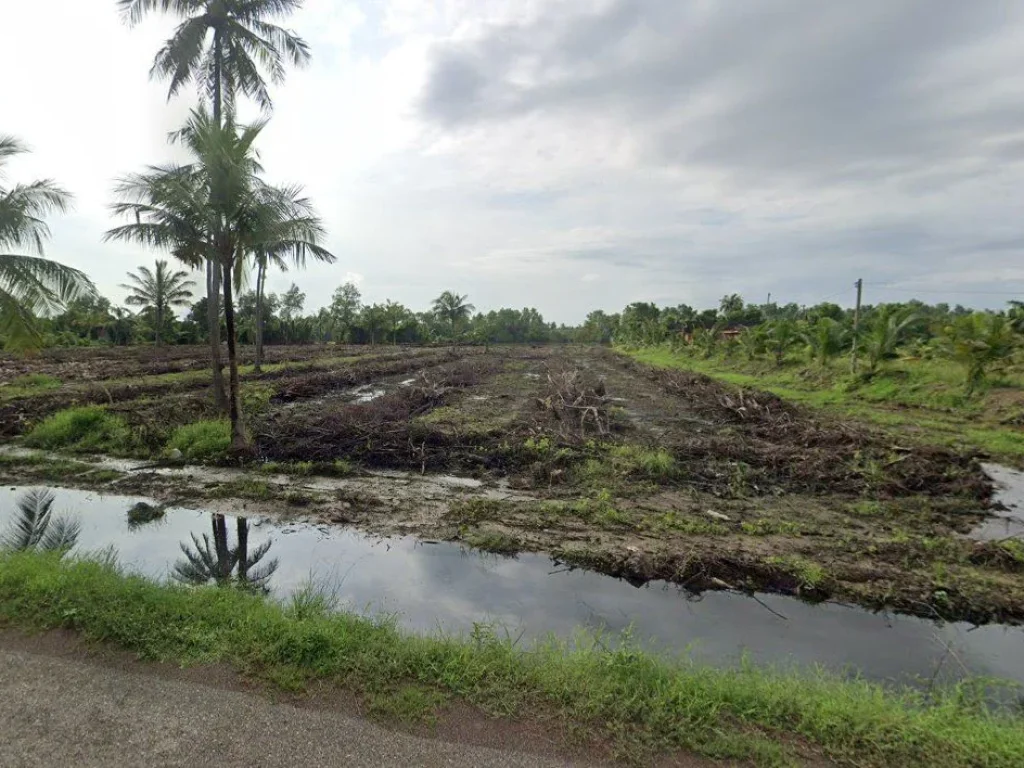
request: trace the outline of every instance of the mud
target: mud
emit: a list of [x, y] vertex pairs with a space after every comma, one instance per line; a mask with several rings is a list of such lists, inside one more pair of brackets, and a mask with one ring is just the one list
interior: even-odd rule
[[[121, 474], [107, 481], [121, 493], [135, 490], [161, 499], [257, 509], [263, 514], [306, 518], [378, 533], [460, 541], [502, 553], [537, 551], [555, 555], [571, 566], [587, 567], [640, 583], [659, 578], [693, 589], [770, 590], [814, 600], [832, 598], [936, 618], [1000, 621], [1024, 621], [1024, 550], [1016, 539], [977, 542], [967, 535], [991, 517], [993, 485], [974, 455], [897, 443], [887, 434], [862, 424], [831, 419], [761, 392], [731, 387], [699, 375], [655, 370], [597, 348], [543, 348], [388, 350], [316, 369], [279, 368], [255, 382], [270, 399], [248, 417], [258, 460], [240, 468], [161, 467], [149, 461], [127, 467], [99, 466]], [[165, 391], [112, 404], [139, 429], [148, 431], [155, 458], [168, 426], [209, 416], [208, 400], [199, 392]], [[64, 472], [68, 484], [94, 485], [101, 473], [33, 465], [8, 454], [0, 464], [5, 479], [49, 479]], [[341, 462], [345, 477], [319, 477]], [[51, 392], [24, 400], [51, 403]]]

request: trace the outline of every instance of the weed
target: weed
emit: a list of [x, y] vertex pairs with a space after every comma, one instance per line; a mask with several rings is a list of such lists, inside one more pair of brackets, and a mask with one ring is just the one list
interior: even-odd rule
[[854, 503], [850, 507], [850, 512], [861, 517], [877, 517], [885, 514], [885, 508], [882, 503], [872, 500], [865, 500]]
[[730, 533], [730, 529], [722, 523], [703, 519], [695, 519], [681, 516], [676, 511], [669, 511], [656, 518], [654, 527], [659, 529], [676, 531], [693, 535], [724, 535]]
[[[60, 388], [62, 383], [59, 378], [45, 374], [27, 374], [11, 379], [2, 391], [7, 392], [18, 389], [36, 392], [50, 390]], [[5, 388], [10, 386], [10, 390]]]
[[515, 537], [501, 532], [479, 532], [475, 531], [463, 535], [463, 541], [473, 548], [492, 553], [507, 556], [514, 556], [523, 550], [523, 543]]
[[62, 449], [81, 452], [105, 452], [121, 454], [130, 452], [135, 443], [131, 430], [123, 418], [109, 412], [101, 406], [82, 406], [63, 410], [53, 414], [34, 427], [25, 439], [25, 445], [49, 450]]
[[809, 589], [816, 589], [824, 585], [827, 576], [823, 567], [819, 564], [794, 555], [786, 555], [767, 558], [767, 562], [780, 568], [798, 580], [800, 588]]
[[220, 484], [211, 490], [209, 495], [214, 498], [243, 498], [257, 500], [265, 500], [274, 496], [270, 485], [264, 481], [253, 479], [244, 479]]
[[403, 685], [396, 690], [388, 689], [384, 691], [369, 693], [367, 700], [367, 707], [370, 715], [389, 721], [398, 721], [404, 723], [425, 723], [432, 724], [436, 719], [436, 711], [445, 702], [446, 697], [436, 690], [417, 685]]
[[801, 536], [803, 532], [802, 526], [797, 523], [790, 521], [767, 519], [759, 519], [752, 521], [745, 521], [740, 524], [742, 532], [749, 535], [759, 536], [778, 535]]
[[187, 460], [205, 460], [218, 458], [224, 456], [230, 447], [231, 441], [231, 430], [230, 423], [225, 419], [199, 421], [178, 427], [172, 435], [167, 445], [168, 450], [179, 450]]

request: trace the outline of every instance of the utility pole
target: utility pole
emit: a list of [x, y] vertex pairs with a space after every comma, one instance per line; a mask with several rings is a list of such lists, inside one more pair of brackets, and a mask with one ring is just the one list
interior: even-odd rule
[[855, 283], [856, 291], [856, 300], [853, 324], [853, 339], [851, 353], [851, 370], [853, 374], [857, 374], [857, 354], [860, 310], [861, 306], [863, 280], [859, 278]]

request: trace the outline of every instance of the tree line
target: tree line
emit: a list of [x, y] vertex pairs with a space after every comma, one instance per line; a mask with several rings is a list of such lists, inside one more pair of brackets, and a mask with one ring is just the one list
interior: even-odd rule
[[810, 306], [745, 303], [740, 296], [733, 294], [722, 297], [718, 308], [698, 311], [686, 305], [660, 308], [650, 303], [632, 303], [619, 314], [590, 313], [579, 334], [580, 340], [610, 342], [631, 346], [669, 345], [674, 351], [704, 358], [719, 357], [756, 361], [764, 358], [779, 367], [796, 359], [824, 368], [840, 358], [848, 358], [851, 373], [871, 377], [889, 361], [901, 357], [912, 359], [943, 359], [962, 367], [965, 394], [969, 396], [985, 382], [987, 374], [1015, 362], [1024, 345], [1024, 302], [1011, 301], [1004, 311], [979, 311], [942, 303], [930, 305], [917, 301], [862, 306], [858, 312], [829, 302]]
[[[262, 296], [243, 285], [235, 304], [235, 321], [238, 343], [260, 348], [265, 344], [417, 344], [452, 343], [494, 344], [575, 342], [579, 328], [550, 324], [535, 308], [505, 308], [478, 313], [465, 295], [446, 290], [426, 309], [416, 311], [399, 302], [364, 303], [359, 289], [353, 282], [342, 285], [333, 294], [330, 305], [305, 314], [306, 296], [295, 283], [281, 294], [267, 293]], [[51, 317], [35, 319], [42, 346], [66, 346], [209, 343], [208, 297], [196, 295], [196, 286], [185, 270], [174, 271], [166, 261], [157, 260], [153, 268], [140, 267], [128, 275], [126, 307], [118, 307], [105, 297], [94, 295], [75, 299]], [[220, 335], [226, 333], [223, 309], [219, 308]]]

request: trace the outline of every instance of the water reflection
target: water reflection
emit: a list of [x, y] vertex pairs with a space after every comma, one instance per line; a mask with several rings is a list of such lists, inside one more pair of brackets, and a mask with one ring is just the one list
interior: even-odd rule
[[16, 551], [34, 550], [66, 553], [74, 547], [80, 535], [80, 524], [77, 520], [65, 516], [53, 517], [52, 512], [55, 496], [49, 489], [32, 489], [13, 500], [13, 510], [7, 514], [7, 527], [0, 540], [0, 547], [5, 550]]
[[[1024, 632], [1020, 628], [936, 623], [910, 617], [880, 614], [833, 603], [810, 605], [779, 595], [759, 595], [760, 603], [740, 594], [716, 591], [694, 599], [674, 586], [655, 582], [639, 590], [621, 581], [590, 572], [560, 568], [544, 555], [524, 554], [515, 559], [502, 559], [467, 551], [452, 543], [430, 544], [411, 537], [373, 539], [348, 529], [301, 523], [275, 523], [250, 517], [235, 518], [178, 508], [166, 508], [162, 523], [129, 530], [124, 510], [145, 499], [100, 495], [86, 491], [58, 489], [55, 507], [82, 523], [79, 547], [86, 550], [115, 545], [121, 563], [154, 578], [174, 578], [182, 561], [181, 542], [199, 562], [185, 558], [203, 582], [238, 583], [240, 566], [243, 578], [282, 599], [298, 591], [312, 578], [335, 589], [342, 610], [394, 614], [401, 627], [414, 631], [471, 632], [477, 623], [497, 624], [525, 641], [553, 634], [569, 639], [581, 628], [609, 632], [608, 643], [624, 629], [632, 628], [634, 638], [653, 648], [687, 654], [701, 663], [737, 665], [745, 656], [758, 663], [796, 663], [858, 673], [872, 679], [928, 684], [931, 679], [954, 680], [971, 674], [1024, 681]], [[0, 490], [0, 510], [9, 510], [18, 490]], [[273, 578], [261, 579], [264, 570], [273, 569]]]
[[198, 585], [213, 583], [223, 586], [233, 585], [269, 593], [269, 582], [279, 565], [277, 558], [262, 562], [272, 546], [272, 541], [268, 540], [249, 551], [250, 523], [246, 517], [236, 518], [236, 547], [229, 547], [227, 518], [222, 514], [210, 514], [213, 539], [212, 544], [209, 536], [203, 532], [201, 539], [195, 533], [191, 533], [192, 547], [183, 542], [179, 545], [184, 557], [173, 564], [172, 577], [180, 582]]

